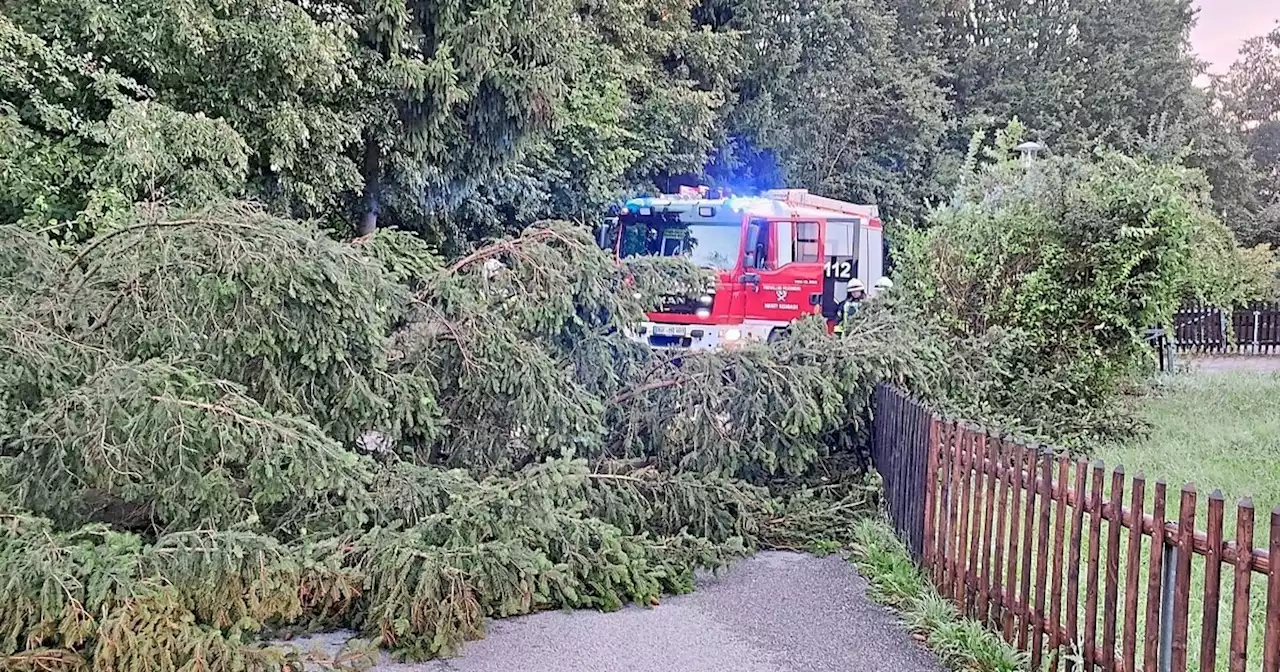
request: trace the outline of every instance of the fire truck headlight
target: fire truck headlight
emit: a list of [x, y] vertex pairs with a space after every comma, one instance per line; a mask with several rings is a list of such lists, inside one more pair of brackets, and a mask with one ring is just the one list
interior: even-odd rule
[[713, 296], [705, 294], [700, 296], [698, 300], [699, 303], [704, 306], [708, 306], [712, 305], [713, 301]]
[[711, 313], [707, 308], [700, 308], [695, 311], [695, 315], [700, 319], [706, 319], [710, 317]]
[[741, 340], [742, 336], [742, 332], [738, 329], [729, 329], [724, 332], [723, 336], [724, 340], [731, 342], [737, 341]]

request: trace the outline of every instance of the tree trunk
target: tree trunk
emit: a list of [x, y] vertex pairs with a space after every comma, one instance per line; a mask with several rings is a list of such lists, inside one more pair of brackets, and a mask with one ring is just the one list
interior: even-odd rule
[[376, 231], [380, 209], [381, 148], [377, 140], [371, 132], [366, 132], [364, 140], [365, 145], [362, 172], [364, 180], [364, 210], [356, 232], [357, 237], [370, 235]]

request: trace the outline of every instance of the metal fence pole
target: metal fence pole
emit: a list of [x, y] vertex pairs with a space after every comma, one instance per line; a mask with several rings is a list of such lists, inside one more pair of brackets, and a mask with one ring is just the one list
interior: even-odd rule
[[1256, 354], [1259, 348], [1259, 331], [1260, 311], [1256, 310], [1253, 313], [1254, 318], [1253, 325], [1253, 341], [1254, 353]]
[[1178, 549], [1174, 546], [1164, 541], [1164, 530], [1157, 530], [1156, 535], [1162, 540], [1162, 564], [1163, 576], [1161, 584], [1160, 638], [1159, 645], [1159, 672], [1170, 672], [1172, 667], [1174, 588], [1176, 577], [1176, 564]]

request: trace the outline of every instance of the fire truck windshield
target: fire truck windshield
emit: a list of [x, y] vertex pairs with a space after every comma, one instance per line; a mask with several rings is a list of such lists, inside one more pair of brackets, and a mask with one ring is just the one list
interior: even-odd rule
[[624, 227], [620, 252], [623, 257], [639, 255], [686, 256], [699, 267], [730, 271], [736, 266], [740, 252], [741, 230], [738, 225], [668, 222], [664, 223], [642, 222], [629, 222]]

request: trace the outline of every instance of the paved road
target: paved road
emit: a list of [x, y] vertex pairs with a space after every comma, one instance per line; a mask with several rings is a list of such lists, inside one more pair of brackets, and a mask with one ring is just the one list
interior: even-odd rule
[[942, 670], [934, 658], [897, 625], [892, 615], [866, 598], [866, 583], [849, 563], [835, 556], [822, 559], [791, 553], [769, 552], [739, 563], [719, 577], [706, 579], [695, 594], [667, 599], [657, 609], [631, 608], [609, 614], [594, 612], [548, 612], [521, 618], [490, 621], [487, 638], [467, 645], [459, 657], [413, 665], [383, 663], [376, 672], [857, 672], [861, 671], [930, 672]]

